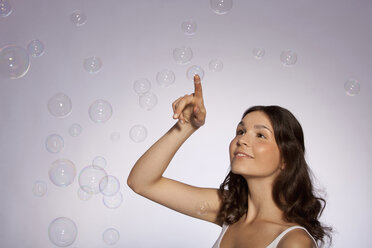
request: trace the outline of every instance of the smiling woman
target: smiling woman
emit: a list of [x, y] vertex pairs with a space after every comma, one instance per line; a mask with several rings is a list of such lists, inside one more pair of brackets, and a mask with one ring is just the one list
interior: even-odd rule
[[330, 237], [331, 229], [322, 225], [318, 220], [324, 207], [325, 201], [315, 196], [307, 164], [304, 158], [305, 151], [303, 134], [301, 126], [294, 116], [287, 110], [278, 106], [254, 106], [247, 110], [237, 128], [236, 135], [231, 141], [229, 150], [230, 156], [231, 171], [218, 189], [194, 187], [162, 176], [173, 157], [184, 141], [204, 124], [206, 115], [203, 99], [200, 78], [197, 74], [194, 78], [195, 93], [178, 98], [173, 104], [174, 119], [179, 119], [177, 123], [142, 155], [133, 168], [128, 178], [128, 184], [136, 193], [165, 206], [187, 215], [214, 223], [223, 227], [220, 236], [213, 247], [265, 247], [269, 248], [316, 247], [323, 244], [326, 236]]

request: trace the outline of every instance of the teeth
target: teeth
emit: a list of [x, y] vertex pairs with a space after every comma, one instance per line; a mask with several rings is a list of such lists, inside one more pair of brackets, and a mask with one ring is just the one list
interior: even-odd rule
[[238, 154], [235, 155], [237, 156], [244, 157], [248, 155], [238, 153]]

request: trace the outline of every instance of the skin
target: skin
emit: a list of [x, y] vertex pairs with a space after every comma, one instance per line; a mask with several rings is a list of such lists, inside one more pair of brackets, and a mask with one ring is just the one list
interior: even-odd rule
[[[272, 183], [275, 178], [285, 166], [280, 160], [280, 153], [274, 138], [272, 126], [267, 116], [261, 112], [252, 112], [243, 118], [242, 123], [238, 125], [237, 134], [232, 140], [230, 146], [230, 156], [231, 168], [233, 172], [241, 175], [246, 179], [250, 189], [248, 200], [249, 209], [247, 214], [241, 217], [239, 221], [231, 225], [226, 232], [221, 243], [221, 248], [237, 247], [265, 247], [278, 235], [288, 227], [297, 224], [285, 222], [282, 218], [282, 213], [274, 203], [271, 195]], [[205, 123], [206, 113], [200, 79], [196, 74], [194, 78], [194, 93], [179, 98], [171, 104], [174, 112], [173, 118], [178, 122], [155, 143], [137, 160], [128, 177], [126, 184], [137, 193], [149, 199], [181, 213], [217, 224], [223, 225], [217, 221], [217, 217], [221, 204], [217, 189], [213, 188], [201, 188], [189, 185], [164, 177], [163, 174], [175, 154], [184, 142]], [[280, 243], [281, 247], [290, 248], [300, 247], [305, 248], [312, 247], [310, 237], [301, 230], [293, 230]], [[235, 152], [250, 154], [254, 158], [238, 157]]]

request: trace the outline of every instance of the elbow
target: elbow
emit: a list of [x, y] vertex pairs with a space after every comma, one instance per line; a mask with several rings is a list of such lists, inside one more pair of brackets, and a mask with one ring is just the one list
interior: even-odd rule
[[127, 184], [135, 193], [140, 194], [141, 190], [140, 192], [140, 185], [138, 185], [138, 182], [137, 184], [135, 179], [133, 179], [130, 175], [127, 179]]

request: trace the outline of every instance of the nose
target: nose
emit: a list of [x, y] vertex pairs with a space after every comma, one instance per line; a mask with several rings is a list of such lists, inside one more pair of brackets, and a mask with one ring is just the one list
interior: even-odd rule
[[249, 146], [250, 142], [248, 136], [249, 135], [244, 135], [240, 136], [237, 140], [237, 145], [242, 146], [242, 145]]

